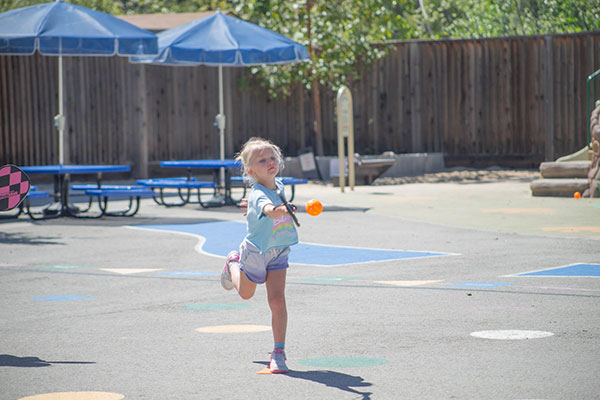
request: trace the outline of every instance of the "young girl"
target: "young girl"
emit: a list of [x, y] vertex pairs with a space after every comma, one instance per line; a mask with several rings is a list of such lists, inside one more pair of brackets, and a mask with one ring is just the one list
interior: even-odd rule
[[283, 163], [281, 151], [277, 146], [267, 140], [259, 138], [251, 138], [245, 143], [236, 159], [242, 162], [244, 178], [249, 181], [252, 187], [248, 200], [241, 205], [247, 207], [247, 234], [238, 251], [232, 251], [228, 254], [221, 278], [221, 284], [225, 289], [230, 290], [235, 287], [242, 299], [250, 299], [254, 294], [258, 284], [266, 283], [268, 302], [272, 315], [272, 328], [274, 340], [274, 349], [271, 354], [270, 369], [272, 373], [284, 373], [288, 372], [284, 350], [287, 324], [287, 312], [285, 296], [286, 270], [288, 266], [288, 257], [290, 246], [298, 243], [298, 236], [290, 214], [278, 195], [278, 191], [283, 192], [283, 184], [276, 177]]

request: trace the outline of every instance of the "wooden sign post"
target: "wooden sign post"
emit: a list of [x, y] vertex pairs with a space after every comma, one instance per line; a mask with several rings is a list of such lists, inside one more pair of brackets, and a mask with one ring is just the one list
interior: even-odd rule
[[354, 148], [353, 108], [352, 96], [349, 88], [345, 86], [341, 86], [338, 90], [336, 103], [337, 119], [338, 143], [339, 173], [339, 184], [342, 192], [344, 192], [345, 184], [345, 142], [344, 138], [347, 138], [348, 158], [348, 179], [351, 190], [354, 190], [355, 183]]

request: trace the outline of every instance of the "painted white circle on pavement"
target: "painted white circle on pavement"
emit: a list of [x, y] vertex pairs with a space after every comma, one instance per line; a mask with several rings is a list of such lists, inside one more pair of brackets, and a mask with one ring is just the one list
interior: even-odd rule
[[195, 330], [202, 333], [251, 333], [268, 331], [272, 330], [270, 326], [258, 325], [222, 325], [220, 326], [214, 326], [198, 328]]
[[50, 393], [36, 395], [25, 397], [18, 400], [120, 400], [125, 398], [123, 394], [104, 392], [59, 392], [55, 393]]
[[548, 337], [555, 335], [551, 332], [543, 331], [517, 330], [489, 330], [487, 331], [480, 331], [471, 333], [470, 335], [477, 338], [487, 339], [502, 340], [519, 340], [536, 339]]

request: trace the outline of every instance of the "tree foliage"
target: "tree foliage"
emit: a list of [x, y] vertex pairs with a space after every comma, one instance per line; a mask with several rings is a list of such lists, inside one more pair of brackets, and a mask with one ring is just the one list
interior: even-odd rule
[[298, 1], [284, 0], [234, 0], [234, 13], [243, 18], [280, 33], [311, 48], [312, 63], [300, 63], [291, 65], [253, 68], [252, 73], [261, 75], [274, 96], [278, 89], [284, 93], [291, 87], [290, 83], [301, 82], [308, 89], [315, 76], [321, 85], [337, 87], [356, 77], [359, 66], [381, 57], [385, 54], [383, 47], [373, 45], [392, 38], [391, 31], [393, 13], [386, 7], [388, 2], [383, 0]]
[[[429, 27], [435, 38], [473, 38], [509, 35], [524, 35], [592, 31], [600, 29], [600, 0], [387, 0], [312, 0], [317, 11], [311, 16], [315, 19], [315, 24], [323, 28], [333, 23], [333, 27], [348, 28], [344, 21], [355, 21], [363, 24], [363, 29], [375, 28], [384, 30], [388, 39], [430, 38]], [[74, 0], [63, 0], [76, 4], [114, 14], [130, 14], [193, 12], [217, 9], [234, 10], [257, 22], [267, 20], [267, 16], [276, 17], [280, 30], [289, 31], [297, 24], [295, 19], [287, 20], [282, 17], [302, 14], [307, 1], [282, 0]], [[0, 12], [47, 2], [52, 0], [0, 0]], [[421, 3], [426, 13], [420, 8]]]
[[[113, 14], [119, 13], [120, 9], [116, 6], [115, 2], [108, 0], [80, 0], [72, 1], [64, 0], [64, 1], [105, 12]], [[0, 13], [11, 9], [15, 9], [49, 2], [52, 0], [0, 0]]]
[[[70, 2], [114, 14], [194, 12], [220, 8], [231, 11], [237, 16], [278, 32], [312, 48], [312, 63], [302, 63], [286, 66], [251, 68], [252, 73], [260, 76], [273, 95], [286, 94], [295, 83], [300, 83], [309, 88], [314, 76], [323, 85], [335, 87], [355, 79], [360, 66], [382, 57], [385, 53], [385, 46], [373, 44], [391, 40], [439, 38], [471, 38], [558, 33], [600, 30], [600, 0], [350, 0], [97, 0], [70, 0]], [[46, 2], [48, 0], [0, 0], [0, 11]]]
[[262, 80], [271, 90], [271, 94], [286, 93], [294, 82], [302, 82], [308, 89], [312, 75], [316, 76], [321, 84], [335, 87], [355, 79], [360, 66], [374, 61], [385, 54], [385, 47], [373, 44], [391, 40], [457, 38], [476, 38], [521, 35], [564, 33], [600, 30], [600, 0], [356, 0], [229, 0], [230, 9], [243, 18], [280, 33], [313, 48], [313, 63], [251, 69], [254, 74], [262, 76]]
[[[113, 0], [63, 0], [63, 1], [83, 6], [112, 14], [138, 14], [161, 13], [196, 12], [200, 11], [213, 10], [217, 8], [227, 9], [231, 5], [225, 0]], [[51, 0], [0, 0], [0, 12], [11, 9], [20, 8], [32, 5], [50, 2]]]
[[582, 31], [592, 31], [600, 29], [600, 0], [505, 0], [501, 1], [493, 0], [423, 0], [428, 18], [421, 17], [416, 19], [415, 32], [415, 37], [424, 37], [428, 36], [427, 24], [431, 28], [434, 38], [472, 38], [561, 33], [572, 33]]

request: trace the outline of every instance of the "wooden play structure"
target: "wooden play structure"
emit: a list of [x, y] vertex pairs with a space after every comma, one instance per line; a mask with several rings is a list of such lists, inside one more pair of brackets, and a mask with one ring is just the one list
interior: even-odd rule
[[600, 100], [596, 100], [595, 81], [600, 75], [600, 69], [587, 78], [588, 112], [589, 124], [588, 145], [577, 152], [560, 158], [552, 162], [543, 162], [540, 166], [541, 179], [536, 180], [531, 183], [532, 196], [546, 196], [569, 197], [578, 192], [584, 197], [600, 197]]

